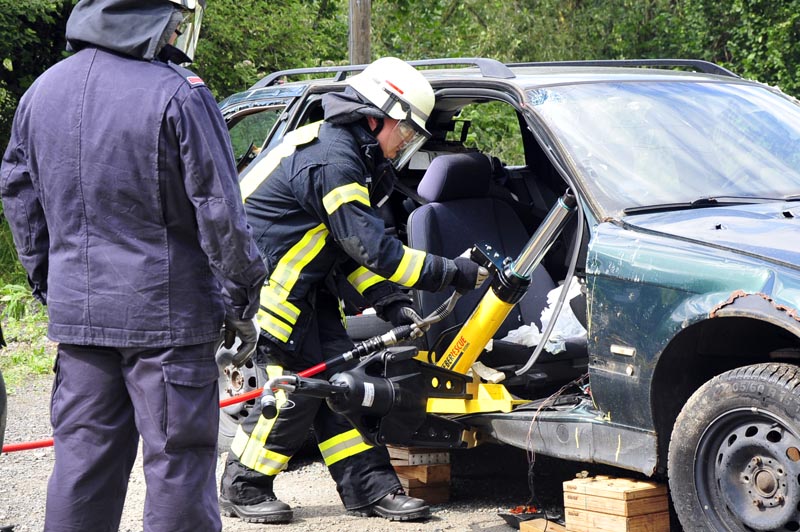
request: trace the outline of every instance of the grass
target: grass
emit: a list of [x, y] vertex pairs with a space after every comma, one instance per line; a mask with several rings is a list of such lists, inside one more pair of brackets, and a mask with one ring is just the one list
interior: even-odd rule
[[8, 347], [0, 351], [0, 365], [7, 388], [11, 394], [31, 377], [51, 374], [55, 356], [56, 344], [46, 338], [47, 318], [45, 309], [30, 296], [30, 291], [26, 286], [16, 285], [5, 285], [0, 288], [0, 299], [3, 334]]

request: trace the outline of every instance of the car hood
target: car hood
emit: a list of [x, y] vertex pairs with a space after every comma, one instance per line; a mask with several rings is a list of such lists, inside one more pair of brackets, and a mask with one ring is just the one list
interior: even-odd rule
[[623, 218], [623, 222], [632, 229], [639, 229], [659, 233], [712, 245], [738, 253], [762, 258], [800, 269], [800, 204], [787, 202], [714, 207], [649, 214], [634, 215]]

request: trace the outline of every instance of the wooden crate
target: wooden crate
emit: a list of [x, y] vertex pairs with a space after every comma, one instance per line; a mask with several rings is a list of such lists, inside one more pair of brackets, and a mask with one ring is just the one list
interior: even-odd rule
[[392, 465], [423, 465], [446, 464], [450, 464], [450, 458], [449, 451], [444, 451], [440, 449], [415, 448], [387, 446]]
[[391, 458], [391, 462], [405, 491], [409, 496], [421, 498], [430, 504], [439, 504], [449, 501], [451, 467], [449, 463], [449, 452], [437, 449], [412, 448], [387, 446]]
[[521, 522], [519, 527], [520, 532], [568, 532], [566, 527], [555, 522], [540, 518]]
[[429, 504], [441, 504], [449, 501], [450, 489], [449, 483], [448, 485], [435, 485], [431, 486], [425, 485], [417, 487], [413, 487], [405, 489], [407, 495], [423, 499]]
[[669, 532], [669, 523], [667, 489], [665, 485], [652, 482], [621, 478], [600, 477], [564, 481], [564, 500], [566, 527], [571, 532], [605, 531], [610, 532]]
[[669, 512], [663, 512], [629, 517], [575, 509], [571, 508], [565, 508], [565, 519], [568, 532], [595, 532], [599, 531], [610, 532], [669, 532]]
[[401, 482], [407, 482], [409, 486], [403, 485], [406, 487], [413, 485], [423, 485], [421, 484], [433, 485], [450, 484], [451, 468], [450, 464], [437, 464], [435, 465], [395, 465], [393, 466]]

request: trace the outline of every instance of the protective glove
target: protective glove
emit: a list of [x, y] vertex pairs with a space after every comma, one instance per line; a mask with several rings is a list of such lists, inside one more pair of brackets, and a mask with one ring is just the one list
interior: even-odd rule
[[396, 301], [389, 304], [383, 308], [383, 314], [384, 318], [392, 323], [393, 327], [398, 327], [404, 325], [411, 325], [420, 322], [421, 319], [406, 301]]
[[462, 255], [453, 260], [457, 268], [457, 271], [451, 283], [459, 293], [463, 294], [471, 290], [479, 288], [488, 276], [489, 274], [488, 270], [466, 257]]
[[226, 349], [230, 349], [234, 344], [237, 335], [241, 342], [230, 362], [235, 366], [239, 367], [252, 357], [255, 352], [260, 332], [260, 328], [255, 317], [248, 319], [237, 319], [226, 317], [224, 323], [224, 336], [223, 345]]

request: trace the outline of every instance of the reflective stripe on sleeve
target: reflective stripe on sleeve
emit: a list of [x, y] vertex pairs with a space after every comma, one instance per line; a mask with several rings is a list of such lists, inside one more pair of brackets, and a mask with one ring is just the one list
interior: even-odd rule
[[384, 278], [372, 272], [364, 266], [358, 268], [353, 272], [347, 276], [347, 279], [350, 283], [362, 296], [365, 290], [378, 283], [385, 280]]
[[356, 429], [353, 429], [333, 437], [319, 444], [319, 447], [326, 466], [330, 466], [335, 463], [341, 460], [362, 452], [369, 450], [373, 447], [366, 443]]
[[404, 250], [404, 254], [398, 267], [392, 276], [388, 280], [407, 287], [413, 287], [419, 278], [423, 267], [426, 254], [425, 252], [403, 246]]
[[329, 216], [343, 204], [355, 201], [370, 207], [368, 191], [366, 187], [358, 183], [352, 183], [350, 184], [341, 186], [334, 189], [323, 197], [323, 205]]

